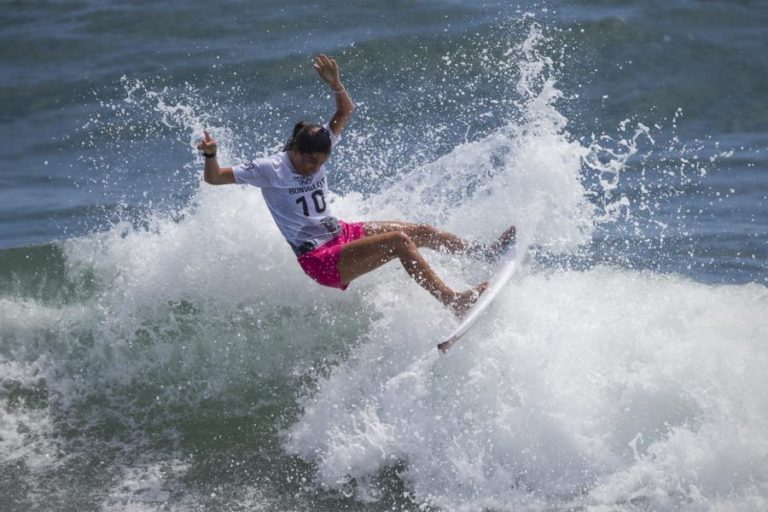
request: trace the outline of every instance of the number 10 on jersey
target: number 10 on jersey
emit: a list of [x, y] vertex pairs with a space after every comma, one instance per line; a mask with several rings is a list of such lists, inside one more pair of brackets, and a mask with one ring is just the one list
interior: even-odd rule
[[[322, 188], [313, 192], [310, 196], [316, 213], [323, 213], [326, 209], [326, 204]], [[302, 196], [296, 199], [296, 203], [302, 206], [302, 209], [305, 216], [310, 216], [309, 202], [307, 200], [305, 196]]]

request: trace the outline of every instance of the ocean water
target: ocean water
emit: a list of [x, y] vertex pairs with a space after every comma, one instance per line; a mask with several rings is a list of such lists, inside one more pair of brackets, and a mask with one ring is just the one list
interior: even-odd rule
[[[0, 509], [6, 511], [338, 511], [768, 511], [768, 169], [768, 3], [761, 1], [472, 2], [459, 0], [315, 2], [60, 2], [3, 2], [0, 130], [6, 149], [0, 177]], [[205, 186], [195, 144], [206, 128], [218, 139], [223, 164], [277, 152], [297, 119], [324, 120], [333, 112], [333, 100], [310, 66], [314, 52], [334, 54], [358, 109], [330, 163], [335, 214], [346, 220], [400, 219], [434, 224], [472, 239], [491, 240], [513, 222], [528, 261], [472, 332], [445, 357], [434, 346], [457, 322], [394, 262], [358, 280], [345, 292], [318, 287], [302, 274], [255, 188]], [[426, 251], [427, 259], [457, 290], [486, 279], [491, 269], [470, 259]]]

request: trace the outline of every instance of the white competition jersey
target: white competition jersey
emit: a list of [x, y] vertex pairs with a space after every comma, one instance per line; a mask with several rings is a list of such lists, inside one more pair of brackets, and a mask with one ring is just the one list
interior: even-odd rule
[[[248, 184], [261, 188], [264, 199], [281, 233], [296, 252], [304, 252], [322, 245], [339, 235], [340, 229], [337, 219], [331, 215], [328, 199], [329, 192], [325, 165], [310, 176], [303, 176], [296, 171], [290, 162], [287, 151], [269, 157], [256, 159], [249, 163], [233, 167], [235, 182], [239, 184]], [[333, 133], [326, 124], [331, 137], [332, 148], [339, 142], [340, 136]]]

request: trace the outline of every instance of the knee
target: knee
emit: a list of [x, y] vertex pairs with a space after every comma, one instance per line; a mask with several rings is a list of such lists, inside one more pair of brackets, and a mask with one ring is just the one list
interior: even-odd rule
[[406, 233], [401, 231], [393, 232], [390, 235], [393, 245], [398, 252], [409, 252], [417, 249], [417, 247], [410, 235]]
[[413, 240], [417, 247], [428, 245], [435, 239], [435, 228], [428, 224], [414, 223], [409, 225], [402, 231], [405, 233]]
[[425, 239], [433, 236], [435, 231], [434, 227], [428, 224], [415, 224], [413, 230], [413, 236], [418, 237]]

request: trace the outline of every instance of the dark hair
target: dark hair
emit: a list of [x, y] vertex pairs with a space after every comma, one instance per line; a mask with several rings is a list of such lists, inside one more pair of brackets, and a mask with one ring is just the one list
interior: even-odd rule
[[332, 145], [330, 135], [327, 129], [320, 125], [301, 121], [295, 125], [291, 137], [285, 144], [283, 151], [288, 151], [296, 149], [298, 152], [307, 154], [317, 152], [319, 153], [330, 154]]

